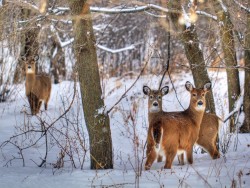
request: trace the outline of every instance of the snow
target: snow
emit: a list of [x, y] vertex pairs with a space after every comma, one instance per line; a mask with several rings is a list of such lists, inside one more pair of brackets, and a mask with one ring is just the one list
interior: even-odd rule
[[[73, 93], [74, 83], [69, 81], [64, 81], [52, 87], [52, 93], [47, 112], [43, 110], [35, 117], [25, 114], [29, 112], [28, 104], [25, 94], [24, 83], [16, 86], [16, 92], [8, 102], [0, 104], [0, 130], [1, 134], [0, 141], [0, 187], [14, 188], [49, 187], [111, 187], [222, 187], [230, 187], [234, 181], [238, 187], [247, 187], [250, 183], [250, 151], [249, 147], [250, 141], [250, 134], [232, 134], [228, 142], [229, 147], [226, 153], [221, 153], [221, 158], [213, 161], [207, 153], [202, 154], [198, 146], [194, 147], [194, 165], [179, 166], [176, 158], [173, 163], [172, 170], [162, 169], [164, 162], [159, 163], [155, 162], [150, 171], [144, 171], [143, 167], [145, 162], [145, 145], [148, 125], [147, 120], [147, 97], [143, 95], [142, 86], [147, 85], [152, 89], [157, 89], [161, 76], [142, 76], [126, 96], [109, 114], [112, 135], [113, 149], [114, 169], [106, 170], [89, 170], [90, 161], [87, 130], [84, 124], [84, 117], [82, 110], [79, 85], [77, 83], [77, 91], [75, 97]], [[21, 159], [16, 159], [9, 162], [14, 157], [20, 157], [18, 149], [11, 144], [1, 145], [4, 141], [9, 140], [12, 136], [20, 133], [24, 130], [40, 130], [40, 120], [44, 121], [46, 126], [52, 125], [48, 137], [49, 149], [45, 167], [38, 167], [45, 155], [45, 141], [44, 137], [31, 147], [22, 151], [25, 162], [25, 168]], [[174, 83], [176, 94], [173, 90], [173, 86], [169, 83], [168, 77], [163, 81], [163, 85], [169, 85], [169, 93], [163, 97], [163, 111], [182, 111], [182, 106], [187, 109], [189, 101], [189, 96], [184, 86], [186, 81], [193, 82], [192, 77], [186, 73], [176, 74]], [[122, 77], [124, 78], [112, 78], [103, 80], [104, 88], [103, 96], [105, 100], [106, 109], [110, 109], [137, 78]], [[217, 114], [223, 118], [228, 114], [228, 106], [226, 98], [226, 92], [227, 88], [225, 72], [209, 73], [211, 79], [216, 103]], [[75, 153], [74, 157], [76, 164], [76, 168], [72, 167], [69, 157], [65, 157], [64, 167], [59, 169], [53, 167], [57, 160], [60, 150], [59, 144], [63, 145], [74, 144], [69, 146], [78, 148], [79, 156]], [[40, 137], [42, 133], [33, 133], [24, 135], [13, 140], [13, 143], [25, 147], [31, 144]], [[84, 153], [79, 145], [75, 130], [79, 124], [80, 136], [87, 150], [82, 170], [78, 158], [83, 158]], [[68, 107], [74, 97], [74, 102], [69, 112], [57, 121], [56, 120]], [[68, 133], [68, 139], [62, 136], [61, 132]], [[181, 103], [181, 105], [177, 102], [176, 93]], [[55, 141], [51, 135], [55, 136], [58, 142]]]

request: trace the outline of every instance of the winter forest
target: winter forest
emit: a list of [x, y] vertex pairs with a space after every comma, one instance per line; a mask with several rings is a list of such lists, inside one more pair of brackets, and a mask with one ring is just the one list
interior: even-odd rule
[[111, 0], [0, 0], [0, 188], [67, 187], [207, 187], [250, 187], [250, 0], [141, 0], [135, 1]]

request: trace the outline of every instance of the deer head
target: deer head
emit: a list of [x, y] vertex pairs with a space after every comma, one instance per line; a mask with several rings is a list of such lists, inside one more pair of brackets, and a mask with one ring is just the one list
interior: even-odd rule
[[156, 113], [160, 111], [162, 111], [162, 97], [168, 93], [169, 89], [169, 87], [167, 86], [163, 87], [159, 90], [152, 90], [147, 86], [143, 86], [143, 93], [149, 97], [148, 100], [148, 109], [150, 113]]
[[191, 96], [190, 101], [190, 108], [192, 108], [198, 111], [203, 110], [204, 110], [206, 105], [206, 101], [205, 97], [207, 92], [211, 89], [211, 83], [209, 82], [204, 85], [203, 88], [198, 89], [193, 86], [188, 80], [185, 85], [186, 89], [190, 92]]
[[36, 66], [36, 62], [37, 62], [39, 58], [37, 55], [33, 58], [31, 58], [28, 60], [24, 57], [22, 57], [22, 59], [25, 63], [25, 68], [26, 74], [35, 74]]

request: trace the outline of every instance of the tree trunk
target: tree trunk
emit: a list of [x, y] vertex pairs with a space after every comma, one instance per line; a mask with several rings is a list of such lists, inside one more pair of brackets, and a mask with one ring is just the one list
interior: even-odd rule
[[65, 81], [66, 73], [65, 56], [65, 55], [61, 46], [58, 42], [58, 41], [53, 38], [52, 37], [53, 42], [52, 46], [50, 60], [51, 58], [51, 67], [52, 73], [54, 77], [54, 84], [56, 84], [60, 83], [60, 75]]
[[72, 12], [73, 20], [74, 42], [74, 51], [76, 59], [76, 63], [78, 70], [81, 92], [84, 115], [89, 135], [90, 148], [91, 164], [91, 169], [106, 169], [113, 168], [112, 151], [112, 146], [111, 133], [109, 123], [109, 116], [99, 113], [100, 109], [104, 107], [104, 102], [101, 98], [102, 93], [100, 83], [100, 79], [99, 75], [97, 59], [93, 29], [92, 24], [91, 16], [88, 5], [86, 0], [70, 0], [69, 3]]
[[[39, 44], [37, 39], [39, 31], [39, 28], [33, 24], [31, 25], [28, 23], [22, 27], [26, 28], [25, 29], [23, 34], [22, 32], [21, 41], [21, 49], [20, 56], [23, 56], [27, 58], [25, 59], [29, 59], [33, 57], [38, 54]], [[24, 68], [23, 61], [19, 60], [17, 64], [17, 65], [14, 76], [14, 83], [18, 83], [24, 80], [25, 71]], [[22, 19], [25, 20], [30, 19], [31, 15], [32, 17], [32, 13], [31, 11], [27, 9], [23, 9], [22, 12]], [[35, 67], [38, 68], [38, 66]]]
[[250, 115], [249, 117], [250, 111], [250, 69], [249, 71], [250, 63], [250, 13], [248, 13], [247, 18], [247, 31], [245, 37], [245, 68], [246, 66], [245, 73], [244, 94], [243, 109], [245, 114], [245, 118], [243, 124], [240, 129], [241, 132], [245, 133], [249, 133], [250, 131]]
[[[236, 67], [237, 65], [236, 53], [235, 49], [234, 36], [233, 29], [233, 25], [230, 19], [229, 11], [225, 11], [225, 9], [219, 1], [220, 0], [214, 0], [213, 2], [213, 6], [219, 21], [220, 35], [221, 39], [222, 49], [224, 53], [224, 60], [227, 67], [226, 71], [227, 73], [228, 89], [229, 111], [231, 112], [234, 108], [235, 103], [240, 93], [239, 73]], [[235, 129], [233, 118], [231, 118], [230, 125], [230, 132], [233, 132]]]
[[[181, 32], [181, 33], [180, 37], [183, 44], [184, 45], [185, 53], [189, 62], [193, 76], [195, 86], [198, 87], [202, 87], [209, 79], [204, 59], [203, 54], [199, 47], [199, 42], [200, 44], [195, 28], [196, 27], [192, 24], [188, 29], [184, 26], [179, 25], [178, 21], [180, 16], [182, 16], [180, 14], [172, 13], [170, 16], [172, 23], [177, 31]], [[207, 105], [206, 106], [206, 111], [208, 111], [212, 113], [215, 113], [215, 106], [213, 97], [212, 92], [207, 93], [206, 101]], [[181, 1], [173, 0], [169, 2], [170, 8], [175, 9], [181, 11]]]

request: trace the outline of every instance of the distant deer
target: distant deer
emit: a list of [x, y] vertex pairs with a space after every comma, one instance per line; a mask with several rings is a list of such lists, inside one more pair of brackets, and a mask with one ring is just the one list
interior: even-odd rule
[[184, 111], [180, 112], [162, 112], [162, 96], [168, 93], [168, 87], [163, 87], [159, 95], [154, 95], [155, 91], [151, 91], [150, 87], [144, 86], [143, 89], [144, 94], [150, 96], [148, 101], [149, 105], [149, 125], [147, 141], [147, 159], [145, 165], [145, 170], [149, 170], [152, 164], [158, 156], [158, 161], [161, 161], [163, 155], [167, 156], [164, 168], [171, 168], [174, 158], [177, 154], [181, 154], [186, 151], [188, 163], [193, 164], [193, 146], [198, 138], [201, 123], [205, 109], [206, 104], [205, 95], [209, 91], [211, 87], [211, 83], [206, 83], [203, 88], [199, 89], [194, 88], [194, 87], [190, 82], [186, 82], [185, 87], [189, 91], [191, 95], [189, 108]]
[[42, 103], [43, 100], [44, 102], [44, 106], [45, 110], [47, 110], [48, 102], [50, 98], [51, 88], [51, 81], [50, 77], [44, 74], [42, 74], [36, 75], [36, 69], [35, 64], [38, 59], [38, 56], [33, 59], [28, 60], [28, 61], [24, 58], [25, 63], [26, 79], [25, 85], [26, 91], [26, 95], [28, 99], [31, 109], [32, 115], [36, 115], [39, 111]]

